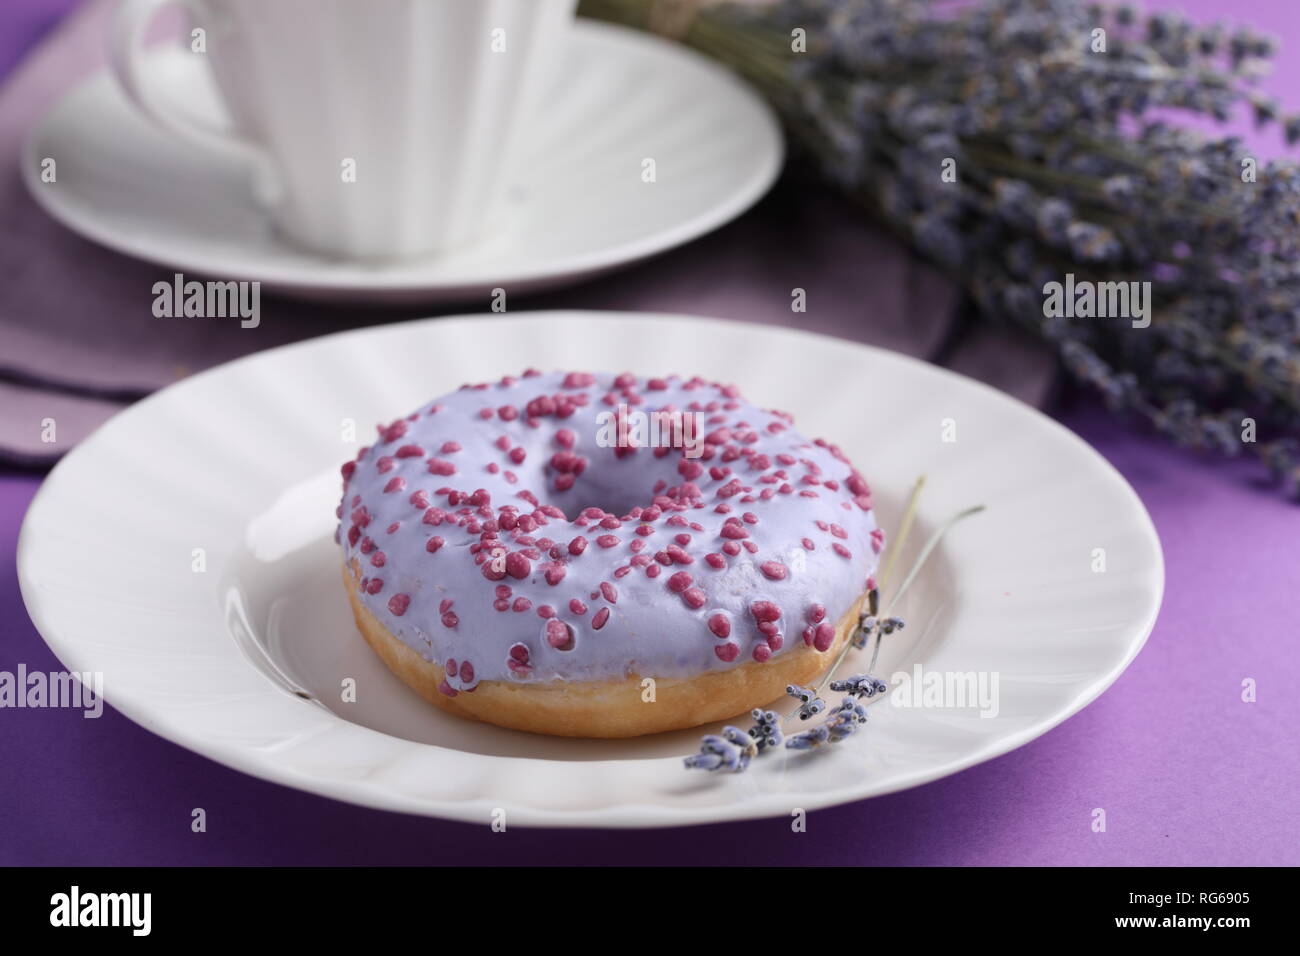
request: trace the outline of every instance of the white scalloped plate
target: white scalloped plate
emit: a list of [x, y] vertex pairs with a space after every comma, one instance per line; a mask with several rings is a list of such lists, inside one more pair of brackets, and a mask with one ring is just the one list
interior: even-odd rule
[[[511, 193], [509, 228], [483, 242], [441, 256], [383, 264], [356, 264], [319, 257], [283, 242], [253, 198], [241, 157], [218, 149], [202, 149], [163, 132], [133, 109], [107, 72], [100, 72], [67, 94], [30, 134], [24, 147], [23, 180], [38, 203], [65, 226], [108, 248], [182, 272], [261, 281], [266, 290], [326, 300], [434, 303], [486, 298], [496, 286], [517, 295], [578, 281], [668, 249], [708, 232], [739, 215], [768, 190], [781, 167], [785, 147], [775, 114], [756, 93], [728, 70], [685, 47], [639, 31], [581, 19], [575, 25], [565, 74], [554, 95], [546, 128], [526, 149], [534, 159]], [[199, 116], [219, 126], [220, 102], [204, 66], [188, 53], [165, 49], [152, 52], [145, 65]], [[58, 159], [58, 183], [41, 182], [41, 159]], [[656, 160], [657, 180], [650, 186], [641, 180], [641, 162], [648, 156]]]
[[[22, 526], [17, 565], [24, 598], [37, 627], [69, 670], [103, 672], [106, 699], [131, 719], [167, 739], [253, 775], [358, 804], [484, 823], [500, 807], [511, 825], [664, 826], [788, 814], [902, 789], [941, 777], [1021, 746], [1081, 709], [1113, 682], [1139, 650], [1154, 622], [1163, 589], [1163, 559], [1154, 528], [1134, 492], [1106, 462], [1073, 434], [1034, 410], [978, 383], [898, 354], [793, 330], [673, 316], [558, 312], [429, 320], [349, 332], [265, 352], [189, 378], [124, 411], [69, 454], [44, 483]], [[742, 776], [686, 772], [679, 757], [696, 749], [696, 731], [619, 742], [546, 738], [462, 721], [427, 706], [386, 671], [354, 632], [341, 584], [334, 534], [338, 463], [355, 452], [340, 425], [386, 421], [465, 381], [487, 380], [530, 366], [689, 373], [736, 382], [758, 404], [792, 411], [805, 432], [838, 440], [872, 482], [885, 528], [893, 529], [914, 477], [929, 476], [909, 553], [949, 514], [975, 503], [988, 507], [950, 532], [898, 609], [909, 625], [883, 648], [879, 675], [921, 666], [936, 673], [985, 672], [999, 675], [999, 713], [983, 717], [974, 709], [903, 709], [879, 699], [863, 732], [823, 753], [764, 755]], [[342, 681], [356, 680], [357, 701], [343, 702]], [[1106, 572], [1092, 571], [1096, 548], [1105, 548]], [[945, 418], [955, 422], [956, 441], [942, 441]], [[201, 547], [207, 570], [193, 570]]]

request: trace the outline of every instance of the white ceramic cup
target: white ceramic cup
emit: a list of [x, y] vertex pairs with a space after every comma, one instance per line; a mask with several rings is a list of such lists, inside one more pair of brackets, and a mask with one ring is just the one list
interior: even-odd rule
[[[369, 260], [409, 258], [455, 249], [494, 231], [528, 125], [536, 120], [543, 93], [563, 56], [575, 0], [122, 0], [108, 37], [112, 70], [134, 104], [164, 127], [210, 148], [236, 148], [249, 155], [257, 193], [274, 225], [292, 242], [332, 257]], [[191, 20], [190, 51], [210, 66], [230, 120], [220, 128], [201, 121], [152, 79], [142, 56], [144, 34], [164, 7], [182, 6]]]

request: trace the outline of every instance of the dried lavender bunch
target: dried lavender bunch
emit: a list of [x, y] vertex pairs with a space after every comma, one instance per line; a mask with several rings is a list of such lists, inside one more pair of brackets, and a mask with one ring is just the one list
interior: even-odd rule
[[[1243, 103], [1261, 124], [1282, 123], [1288, 142], [1300, 141], [1300, 116], [1287, 116], [1252, 88], [1276, 52], [1273, 40], [1247, 29], [1197, 24], [1167, 12], [1144, 17], [1132, 7], [1067, 0], [784, 0], [759, 7], [660, 0], [582, 0], [581, 13], [665, 31], [744, 74], [773, 103], [810, 164], [963, 283], [988, 319], [1027, 327], [1052, 343], [1069, 372], [1100, 391], [1111, 409], [1138, 416], [1177, 444], [1233, 455], [1252, 450], [1294, 498], [1300, 495], [1300, 169], [1291, 161], [1257, 162], [1236, 138], [1205, 138], [1167, 118], [1180, 111], [1222, 120]], [[1149, 325], [1139, 328], [1125, 318], [1069, 317], [1047, 307], [1046, 288], [1071, 276], [1085, 284], [1150, 282]]]

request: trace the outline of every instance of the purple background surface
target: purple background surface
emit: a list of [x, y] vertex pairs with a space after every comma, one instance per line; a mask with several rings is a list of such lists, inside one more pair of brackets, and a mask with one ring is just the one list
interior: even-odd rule
[[[1054, 411], [1123, 473], [1147, 504], [1165, 546], [1168, 582], [1163, 612], [1145, 649], [1112, 689], [1081, 714], [1011, 754], [922, 788], [811, 814], [807, 833], [793, 834], [785, 819], [649, 832], [508, 830], [436, 821], [356, 808], [243, 776], [155, 737], [108, 708], [99, 721], [65, 710], [0, 709], [0, 864], [582, 863], [981, 864], [1300, 864], [1300, 819], [1297, 802], [1300, 653], [1296, 647], [1300, 512], [1257, 485], [1258, 471], [1245, 463], [1210, 463], [1160, 444], [1109, 419], [1089, 398], [1073, 398]], [[60, 666], [29, 622], [17, 589], [12, 557], [22, 516], [41, 474], [0, 470], [0, 670], [51, 670]], [[1300, 83], [1300, 11], [1288, 0], [1255, 0], [1233, 5], [1232, 14], [1285, 36], [1282, 60], [1268, 87], [1283, 98]], [[7, 0], [0, 10], [0, 77], [6, 72], [74, 0]], [[1166, 5], [1209, 17], [1223, 7], [1216, 0], [1187, 0]], [[190, 811], [206, 808], [208, 833], [190, 833]], [[1258, 681], [1258, 703], [1241, 703], [1241, 681]], [[1091, 832], [1091, 811], [1106, 809], [1108, 832]], [[666, 268], [662, 282], [685, 281]], [[847, 315], [841, 333], [857, 338]], [[1260, 151], [1277, 147], [1265, 134]]]

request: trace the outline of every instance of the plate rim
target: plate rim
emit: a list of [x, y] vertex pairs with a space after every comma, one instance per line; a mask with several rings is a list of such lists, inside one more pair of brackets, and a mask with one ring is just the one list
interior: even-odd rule
[[[325, 297], [350, 301], [461, 301], [498, 285], [513, 286], [518, 295], [554, 288], [629, 266], [711, 233], [744, 213], [768, 192], [783, 168], [786, 152], [784, 132], [774, 110], [749, 84], [722, 65], [688, 47], [639, 30], [578, 16], [572, 29], [604, 44], [630, 44], [663, 59], [665, 70], [682, 61], [709, 75], [714, 83], [749, 101], [755, 111], [755, 130], [761, 129], [768, 147], [750, 179], [738, 181], [726, 199], [662, 231], [615, 246], [595, 249], [566, 260], [537, 264], [512, 274], [483, 277], [428, 277], [418, 272], [420, 259], [402, 263], [396, 276], [382, 271], [338, 272], [339, 263], [320, 257], [315, 266], [279, 265], [267, 271], [223, 267], [241, 263], [215, 261], [188, 251], [188, 247], [156, 243], [133, 232], [116, 230], [102, 219], [78, 216], [40, 182], [38, 145], [52, 117], [90, 86], [112, 80], [103, 66], [62, 92], [24, 134], [20, 149], [22, 181], [30, 198], [51, 218], [75, 234], [109, 250], [141, 262], [184, 272], [260, 282], [268, 289], [302, 298]], [[149, 56], [168, 56], [168, 50], [154, 49]]]
[[[1123, 655], [1071, 696], [1070, 701], [1019, 730], [1002, 734], [969, 753], [905, 775], [883, 788], [864, 787], [860, 782], [828, 791], [766, 793], [747, 801], [710, 807], [669, 807], [647, 803], [625, 803], [572, 810], [523, 806], [509, 808], [510, 825], [547, 828], [610, 829], [676, 827], [769, 818], [786, 813], [797, 793], [803, 810], [817, 810], [895, 793], [938, 780], [1016, 750], [1080, 712], [1114, 684], [1146, 644], [1162, 607], [1166, 583], [1163, 545], [1144, 502], [1117, 468], [1080, 436], [1039, 409], [974, 378], [905, 354], [819, 332], [682, 313], [579, 309], [517, 310], [506, 314], [466, 313], [344, 330], [259, 351], [213, 367], [160, 389], [113, 416], [59, 461], [42, 482], [23, 517], [16, 549], [16, 571], [25, 607], [34, 627], [59, 661], [70, 671], [77, 671], [75, 641], [64, 635], [48, 634], [31, 566], [34, 517], [50, 505], [52, 478], [110, 437], [115, 422], [147, 413], [153, 404], [205, 377], [221, 375], [234, 366], [274, 361], [279, 354], [318, 347], [325, 342], [402, 330], [418, 334], [441, 323], [542, 322], [554, 317], [582, 317], [606, 323], [612, 320], [683, 320], [733, 329], [740, 326], [765, 333], [820, 340], [867, 351], [876, 358], [975, 388], [1003, 405], [1056, 431], [1102, 467], [1102, 472], [1130, 500], [1142, 534], [1153, 547], [1149, 604], [1126, 642]], [[496, 803], [476, 797], [463, 800], [419, 800], [402, 793], [368, 787], [364, 781], [306, 777], [257, 759], [256, 751], [202, 737], [183, 728], [161, 728], [152, 707], [105, 692], [104, 699], [135, 724], [179, 746], [253, 777], [347, 803], [426, 817], [482, 824]], [[418, 747], [448, 748], [398, 738], [334, 715], [334, 719], [365, 732]], [[552, 764], [558, 762], [542, 758], [478, 755], [492, 761]], [[603, 761], [607, 767], [640, 759]], [[769, 805], [776, 797], [782, 800], [779, 810]]]

